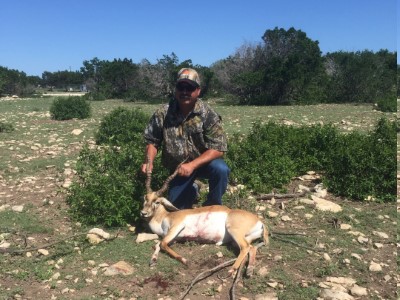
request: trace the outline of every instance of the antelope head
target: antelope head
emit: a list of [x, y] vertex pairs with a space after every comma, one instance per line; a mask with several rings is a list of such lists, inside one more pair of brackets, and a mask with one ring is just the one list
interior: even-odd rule
[[172, 203], [162, 196], [166, 191], [171, 180], [177, 176], [180, 165], [184, 163], [183, 162], [177, 167], [173, 174], [168, 177], [162, 186], [158, 191], [152, 191], [151, 186], [151, 173], [149, 170], [149, 158], [147, 158], [146, 179], [145, 185], [146, 187], [146, 194], [144, 197], [144, 203], [143, 208], [140, 213], [143, 218], [148, 220], [152, 218], [156, 213], [158, 211], [162, 210], [175, 211], [180, 210], [175, 207]]

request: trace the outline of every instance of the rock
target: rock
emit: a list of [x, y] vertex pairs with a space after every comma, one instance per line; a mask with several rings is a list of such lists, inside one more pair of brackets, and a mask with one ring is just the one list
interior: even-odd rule
[[349, 230], [353, 227], [351, 225], [347, 224], [340, 224], [340, 229], [345, 230]]
[[357, 239], [357, 241], [361, 244], [363, 244], [368, 243], [369, 239], [363, 236], [359, 236]]
[[0, 243], [0, 249], [6, 249], [10, 247], [12, 245], [9, 243], [4, 241]]
[[75, 129], [70, 133], [73, 135], [79, 135], [84, 131], [80, 129], [79, 129]]
[[387, 234], [383, 232], [373, 231], [373, 233], [372, 231], [373, 235], [380, 237], [384, 239], [388, 239], [389, 238], [388, 234]]
[[158, 239], [158, 235], [156, 234], [145, 233], [141, 233], [137, 235], [136, 243], [141, 243], [147, 241], [153, 240], [157, 240]]
[[269, 272], [267, 267], [263, 266], [265, 267], [261, 267], [258, 271], [257, 273], [262, 277], [266, 277], [267, 276]]
[[381, 243], [374, 243], [374, 247], [378, 249], [383, 248], [383, 244]]
[[44, 256], [45, 256], [49, 255], [49, 251], [45, 249], [39, 249], [38, 252], [40, 254]]
[[2, 211], [6, 211], [5, 210], [10, 208], [11, 206], [7, 204], [3, 204], [5, 205], [1, 205], [0, 208], [0, 212]]
[[326, 253], [324, 253], [323, 256], [324, 260], [330, 262], [328, 261], [332, 261], [331, 260], [330, 256]]
[[362, 260], [362, 258], [359, 254], [353, 253], [352, 252], [351, 257], [352, 257], [360, 261]]
[[311, 195], [312, 200], [314, 201], [316, 205], [316, 209], [322, 211], [330, 211], [335, 213], [338, 212], [342, 211], [342, 208], [337, 204], [327, 200]]
[[276, 294], [277, 293], [271, 292], [270, 292], [263, 294], [259, 294], [255, 296], [254, 300], [278, 300], [278, 298]]
[[366, 296], [368, 295], [367, 290], [366, 288], [361, 287], [357, 285], [354, 285], [351, 289], [350, 291], [351, 295], [358, 296]]
[[271, 218], [276, 218], [278, 215], [278, 213], [272, 211], [268, 211], [268, 217]]
[[356, 282], [357, 281], [350, 277], [328, 277], [327, 276], [326, 281], [333, 283], [339, 284], [347, 286], [351, 286], [355, 284]]
[[372, 261], [369, 267], [369, 270], [372, 272], [378, 272], [382, 271], [382, 266], [379, 264]]
[[320, 293], [320, 297], [321, 297], [325, 300], [352, 300], [355, 298], [353, 297], [347, 293], [346, 292], [328, 289], [323, 289]]
[[103, 241], [104, 241], [104, 239], [95, 234], [92, 234], [90, 233], [86, 235], [86, 237], [88, 240], [90, 244], [94, 245], [98, 244]]
[[111, 235], [103, 230], [99, 228], [94, 228], [89, 231], [90, 234], [95, 234], [102, 238], [107, 240], [111, 238], [110, 237]]
[[22, 205], [16, 205], [11, 207], [12, 211], [17, 212], [22, 212], [24, 208], [24, 206]]
[[287, 222], [292, 221], [292, 220], [289, 216], [285, 215], [286, 216], [282, 216], [281, 219], [282, 221]]
[[104, 273], [105, 276], [112, 276], [120, 274], [125, 276], [133, 274], [134, 270], [132, 266], [127, 263], [123, 261], [120, 261], [106, 268], [106, 269]]

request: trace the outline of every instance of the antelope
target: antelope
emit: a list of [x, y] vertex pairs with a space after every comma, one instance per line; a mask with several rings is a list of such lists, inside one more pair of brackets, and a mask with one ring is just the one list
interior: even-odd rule
[[155, 251], [152, 256], [150, 263], [151, 267], [156, 264], [160, 248], [171, 256], [185, 265], [189, 264], [186, 259], [170, 248], [169, 244], [174, 241], [195, 241], [201, 243], [214, 243], [218, 245], [234, 242], [238, 245], [240, 252], [229, 273], [235, 274], [248, 253], [249, 255], [249, 261], [247, 269], [247, 273], [250, 277], [254, 269], [255, 259], [257, 248], [251, 245], [252, 241], [261, 238], [266, 246], [268, 243], [268, 230], [266, 225], [254, 214], [244, 210], [236, 209], [231, 209], [225, 206], [218, 205], [179, 210], [172, 203], [161, 195], [168, 189], [169, 182], [177, 175], [180, 165], [179, 165], [173, 174], [168, 177], [159, 191], [152, 191], [151, 186], [151, 173], [147, 166], [146, 179], [145, 185], [147, 193], [144, 197], [144, 204], [140, 214], [147, 221], [151, 231], [161, 237], [161, 241], [157, 243]]

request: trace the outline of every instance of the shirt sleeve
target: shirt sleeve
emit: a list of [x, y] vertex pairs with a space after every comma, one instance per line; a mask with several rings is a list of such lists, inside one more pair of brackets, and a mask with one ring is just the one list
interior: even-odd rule
[[212, 149], [223, 152], [227, 152], [227, 141], [225, 133], [222, 126], [222, 118], [218, 114], [211, 110], [207, 115], [204, 125], [205, 126], [204, 131], [204, 139], [207, 149]]
[[163, 123], [164, 119], [162, 111], [162, 109], [158, 109], [152, 116], [144, 131], [144, 137], [147, 145], [148, 144], [153, 144], [156, 148], [160, 148], [163, 138]]

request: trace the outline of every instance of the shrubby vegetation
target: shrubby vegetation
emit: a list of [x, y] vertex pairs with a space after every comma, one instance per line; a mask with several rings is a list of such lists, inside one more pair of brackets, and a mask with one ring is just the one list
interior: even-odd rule
[[[67, 199], [72, 214], [76, 219], [89, 224], [100, 223], [110, 226], [124, 225], [128, 222], [134, 222], [138, 221], [145, 190], [144, 186], [145, 176], [139, 171], [144, 159], [144, 147], [143, 130], [150, 117], [138, 110], [131, 110], [124, 108], [117, 108], [105, 116], [96, 135], [96, 144], [102, 145], [91, 150], [87, 145], [81, 152], [77, 164], [77, 174], [79, 179], [72, 185]], [[154, 190], [161, 186], [168, 174], [161, 166], [160, 158], [156, 158], [155, 167], [159, 171], [153, 174], [153, 181]]]
[[323, 173], [324, 181], [329, 190], [335, 194], [357, 200], [363, 200], [369, 197], [375, 198], [380, 201], [394, 201], [396, 197], [396, 159], [397, 127], [396, 123], [381, 119], [372, 133], [366, 134], [355, 132], [343, 134], [330, 125], [305, 127], [298, 128], [270, 123], [264, 125], [256, 124], [249, 135], [244, 138], [237, 136], [230, 141], [227, 156], [228, 162], [232, 169], [232, 178], [237, 182], [244, 183], [255, 192], [261, 193], [270, 192], [274, 188], [282, 188], [295, 176], [303, 174], [308, 170], [313, 170]]
[[[250, 133], [244, 137], [237, 135], [229, 140], [229, 149], [226, 159], [232, 171], [231, 184], [242, 183], [257, 193], [268, 193], [275, 189], [283, 189], [293, 177], [301, 175], [310, 170], [314, 170], [323, 174], [324, 184], [335, 194], [357, 200], [363, 200], [369, 196], [381, 201], [394, 201], [396, 194], [396, 137], [397, 125], [382, 118], [371, 133], [365, 134], [355, 132], [347, 134], [340, 133], [336, 128], [330, 125], [319, 125], [298, 127], [279, 125], [275, 123], [255, 124]], [[142, 134], [149, 117], [138, 110], [130, 110], [123, 108], [117, 108], [104, 118], [96, 135], [97, 148], [85, 147], [80, 153], [76, 168], [78, 179], [71, 187], [67, 200], [74, 218], [85, 223], [100, 223], [108, 226], [123, 225], [127, 222], [135, 222], [139, 220], [143, 198], [145, 177], [139, 170], [144, 160], [144, 142]], [[157, 172], [153, 173], [152, 187], [157, 190], [168, 175], [167, 171], [161, 166], [159, 154], [155, 162]]]
[[54, 100], [50, 108], [51, 118], [57, 120], [69, 120], [75, 118], [80, 119], [84, 119], [90, 117], [91, 113], [91, 107], [89, 102], [78, 96], [73, 97], [60, 97]]
[[10, 132], [14, 130], [14, 126], [12, 124], [0, 121], [0, 133], [5, 132]]

